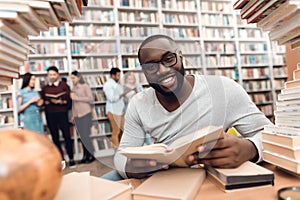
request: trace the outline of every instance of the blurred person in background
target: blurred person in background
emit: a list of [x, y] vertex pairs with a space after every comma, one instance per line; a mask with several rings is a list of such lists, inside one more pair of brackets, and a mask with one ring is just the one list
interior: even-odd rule
[[74, 167], [75, 165], [73, 151], [73, 147], [71, 138], [70, 133], [68, 111], [71, 99], [70, 98], [70, 88], [65, 81], [59, 81], [59, 72], [57, 66], [52, 66], [47, 69], [47, 74], [49, 79], [49, 83], [42, 88], [41, 93], [41, 98], [43, 99], [43, 103], [45, 107], [46, 121], [52, 137], [52, 140], [59, 150], [63, 159], [64, 157], [59, 137], [59, 128], [62, 132], [63, 136], [65, 145], [69, 159], [69, 167]]
[[85, 82], [79, 72], [75, 70], [71, 74], [71, 79], [73, 84], [73, 88], [71, 92], [71, 98], [73, 103], [72, 108], [72, 122], [74, 119], [76, 129], [80, 136], [82, 142], [83, 150], [83, 157], [80, 163], [89, 163], [95, 160], [93, 155], [94, 151], [92, 143], [90, 136], [92, 124], [92, 108], [91, 104], [93, 100], [92, 92], [89, 86]]
[[40, 106], [42, 105], [42, 101], [37, 90], [34, 89], [35, 85], [36, 77], [30, 73], [27, 73], [23, 75], [23, 80], [22, 84], [21, 89], [18, 95], [18, 108], [19, 106], [18, 112], [22, 121], [23, 121], [25, 130], [26, 129], [31, 130], [41, 134], [44, 134], [44, 130], [42, 117], [40, 111]]
[[126, 111], [131, 98], [137, 93], [143, 91], [143, 88], [141, 84], [139, 84], [136, 80], [135, 74], [132, 72], [127, 72], [124, 76], [124, 91], [129, 90], [129, 92], [125, 95], [124, 100], [125, 105], [124, 108], [124, 114]]

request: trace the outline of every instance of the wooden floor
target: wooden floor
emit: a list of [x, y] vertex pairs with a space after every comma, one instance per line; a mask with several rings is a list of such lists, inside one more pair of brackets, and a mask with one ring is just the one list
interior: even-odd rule
[[110, 157], [97, 158], [94, 162], [87, 164], [75, 164], [77, 165], [73, 168], [66, 167], [63, 172], [65, 173], [63, 174], [67, 174], [71, 172], [84, 172], [89, 171], [91, 176], [94, 176], [98, 177], [114, 169], [113, 160], [113, 156], [108, 156]]

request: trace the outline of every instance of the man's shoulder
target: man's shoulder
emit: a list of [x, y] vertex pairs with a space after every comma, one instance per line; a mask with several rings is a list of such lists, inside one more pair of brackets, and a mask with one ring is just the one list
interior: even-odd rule
[[137, 102], [135, 103], [141, 102], [145, 103], [146, 102], [151, 101], [155, 98], [154, 94], [155, 95], [154, 89], [152, 88], [147, 88], [143, 90], [144, 91], [139, 92], [133, 96], [132, 100], [130, 101], [139, 101]]

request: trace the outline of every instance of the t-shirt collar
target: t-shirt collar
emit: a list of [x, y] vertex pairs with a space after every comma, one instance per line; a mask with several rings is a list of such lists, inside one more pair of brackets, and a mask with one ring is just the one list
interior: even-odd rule
[[57, 87], [59, 85], [59, 81], [58, 80], [53, 83], [49, 83], [50, 87], [51, 86], [53, 85]]

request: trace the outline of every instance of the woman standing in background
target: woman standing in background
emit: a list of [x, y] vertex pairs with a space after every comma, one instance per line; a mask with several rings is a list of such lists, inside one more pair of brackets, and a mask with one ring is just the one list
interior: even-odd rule
[[125, 96], [124, 101], [125, 105], [124, 112], [125, 113], [129, 103], [130, 99], [137, 93], [142, 91], [143, 89], [142, 85], [136, 82], [136, 78], [134, 73], [132, 72], [127, 72], [124, 76], [124, 91], [129, 91]]
[[18, 100], [19, 106], [18, 112], [22, 118], [20, 119], [22, 120], [24, 124], [24, 128], [27, 129], [37, 132], [41, 134], [44, 134], [44, 130], [42, 117], [41, 115], [39, 105], [40, 107], [42, 105], [42, 101], [38, 93], [34, 88], [35, 84], [35, 76], [30, 73], [27, 73], [23, 75], [23, 80], [20, 92], [18, 96]]
[[92, 111], [91, 104], [93, 100], [92, 92], [89, 86], [87, 85], [78, 71], [73, 71], [71, 74], [71, 79], [73, 84], [73, 88], [71, 94], [71, 98], [73, 103], [72, 108], [72, 116], [74, 119], [76, 129], [80, 136], [80, 138], [83, 144], [83, 157], [80, 163], [89, 163], [95, 160], [94, 155], [93, 157], [94, 150], [90, 136], [91, 129], [92, 125]]

